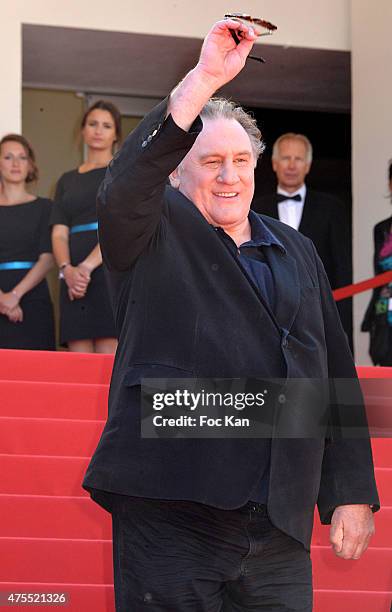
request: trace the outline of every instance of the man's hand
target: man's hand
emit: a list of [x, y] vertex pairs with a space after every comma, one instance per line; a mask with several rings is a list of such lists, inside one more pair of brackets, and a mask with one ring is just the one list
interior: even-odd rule
[[359, 559], [368, 546], [370, 540], [375, 531], [373, 515], [372, 511], [368, 505], [361, 504], [355, 505], [343, 505], [336, 508], [332, 516], [330, 534], [330, 540], [333, 549], [336, 555], [344, 559]]
[[[195, 69], [203, 72], [206, 77], [211, 77], [214, 81], [217, 89], [232, 80], [242, 69], [257, 37], [252, 28], [231, 19], [226, 19], [216, 23], [207, 35], [203, 44], [199, 61]], [[237, 44], [234, 40], [230, 30], [235, 30], [241, 41]]]
[[[226, 19], [216, 23], [207, 35], [203, 44], [200, 57], [197, 64], [171, 93], [168, 108], [168, 114], [171, 114], [174, 121], [183, 130], [188, 131], [193, 122], [209, 99], [218, 89], [233, 79], [243, 68], [247, 57], [257, 37], [252, 28], [233, 20]], [[235, 30], [241, 40], [237, 45], [229, 30]]]

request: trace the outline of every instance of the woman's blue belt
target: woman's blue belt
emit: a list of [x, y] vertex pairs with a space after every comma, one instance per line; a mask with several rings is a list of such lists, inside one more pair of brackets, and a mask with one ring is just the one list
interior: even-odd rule
[[97, 230], [98, 228], [98, 222], [96, 221], [97, 222], [87, 223], [89, 224], [76, 225], [71, 227], [70, 232], [72, 234], [81, 232]]
[[30, 261], [9, 261], [11, 262], [6, 262], [0, 263], [0, 270], [13, 270], [30, 269], [34, 266], [36, 262]]

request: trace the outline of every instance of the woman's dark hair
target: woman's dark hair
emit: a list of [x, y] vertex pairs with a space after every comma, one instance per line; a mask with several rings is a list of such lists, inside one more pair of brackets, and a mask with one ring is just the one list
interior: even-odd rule
[[34, 150], [28, 140], [24, 136], [17, 134], [11, 133], [4, 136], [0, 141], [0, 148], [7, 142], [16, 142], [22, 145], [28, 157], [30, 162], [31, 168], [26, 178], [26, 183], [33, 182], [37, 180], [39, 175], [38, 167], [37, 167]]
[[392, 180], [392, 158], [389, 162], [389, 166], [388, 171], [389, 182], [391, 182]]
[[112, 103], [108, 101], [103, 100], [99, 100], [87, 109], [83, 116], [81, 123], [81, 130], [85, 127], [88, 117], [91, 112], [95, 110], [101, 110], [106, 111], [110, 113], [113, 119], [115, 128], [116, 139], [116, 143], [120, 142], [122, 137], [121, 120], [121, 115], [119, 111], [116, 106]]

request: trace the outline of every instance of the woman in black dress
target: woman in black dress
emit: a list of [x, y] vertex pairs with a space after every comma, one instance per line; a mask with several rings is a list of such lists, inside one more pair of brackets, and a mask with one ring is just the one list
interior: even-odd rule
[[49, 222], [51, 200], [31, 195], [25, 185], [37, 179], [38, 172], [32, 147], [24, 137], [16, 134], [9, 134], [0, 140], [0, 348], [55, 350], [53, 314], [52, 305], [45, 276], [53, 266], [51, 248]]
[[87, 149], [87, 159], [80, 167], [66, 173], [59, 179], [51, 219], [53, 252], [60, 270], [61, 285], [60, 290], [60, 342], [72, 351], [83, 352], [114, 353], [117, 344], [113, 317], [102, 266], [102, 259], [97, 234], [96, 197], [98, 189], [105, 175], [106, 167], [112, 158], [114, 145], [121, 138], [121, 119], [119, 111], [110, 102], [98, 101], [84, 115], [81, 125], [82, 136]]
[[[361, 328], [362, 331], [370, 332], [370, 336], [369, 353], [374, 365], [387, 366], [392, 366], [392, 281], [386, 285], [374, 289], [372, 296], [364, 317]], [[374, 242], [374, 271], [375, 275], [392, 270], [392, 216], [389, 217], [375, 225], [373, 232]], [[388, 173], [389, 175], [389, 186], [391, 202], [392, 204], [392, 161], [390, 161]]]

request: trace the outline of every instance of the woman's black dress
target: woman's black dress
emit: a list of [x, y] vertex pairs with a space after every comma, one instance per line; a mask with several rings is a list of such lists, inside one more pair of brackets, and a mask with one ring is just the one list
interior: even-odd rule
[[[51, 219], [51, 225], [60, 224], [70, 227], [69, 242], [71, 263], [75, 266], [82, 262], [97, 244], [97, 230], [85, 230], [72, 233], [72, 228], [86, 225], [96, 222], [97, 218], [96, 209], [96, 197], [98, 189], [104, 177], [106, 169], [100, 168], [84, 173], [80, 173], [76, 170], [65, 173], [58, 181]], [[68, 296], [67, 286], [64, 280], [61, 281], [60, 294], [60, 343], [65, 346], [69, 341], [77, 340], [115, 337], [114, 321], [102, 264], [92, 272], [90, 281], [85, 297], [71, 301]]]
[[[42, 253], [51, 253], [51, 247], [49, 221], [51, 206], [50, 200], [38, 197], [35, 201], [9, 206], [0, 206], [0, 263], [22, 261], [36, 262]], [[47, 283], [45, 279], [21, 298], [20, 305], [23, 311], [23, 322], [13, 323], [4, 315], [0, 315], [0, 348], [55, 350], [55, 344], [53, 311]], [[11, 291], [29, 271], [28, 269], [0, 270], [0, 287], [3, 292]]]

